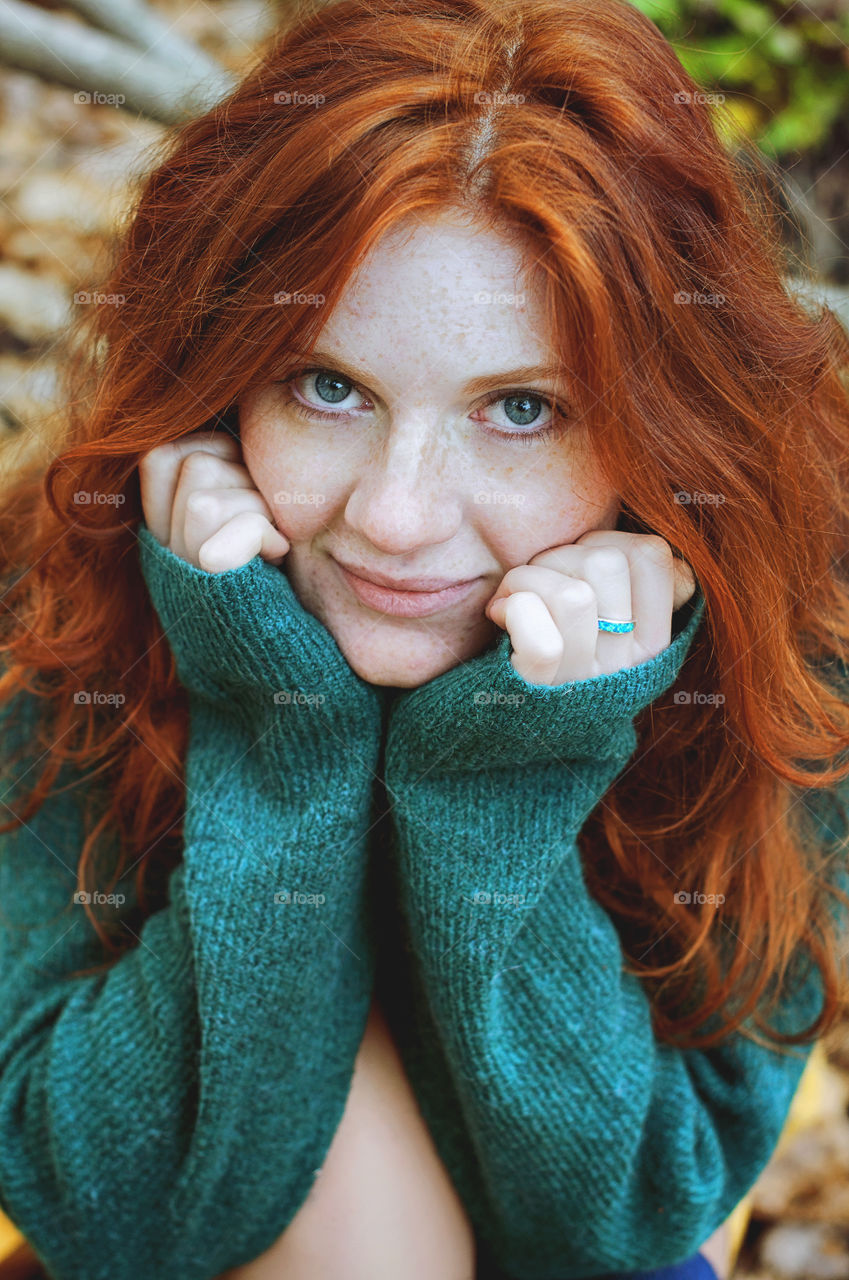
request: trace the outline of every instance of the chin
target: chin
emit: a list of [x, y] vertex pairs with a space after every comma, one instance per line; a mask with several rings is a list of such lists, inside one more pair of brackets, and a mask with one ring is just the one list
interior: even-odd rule
[[487, 638], [479, 639], [474, 645], [470, 645], [468, 636], [464, 644], [437, 646], [433, 638], [429, 637], [420, 655], [415, 655], [415, 642], [404, 646], [408, 652], [401, 654], [398, 640], [388, 639], [386, 644], [375, 643], [374, 636], [368, 644], [344, 637], [336, 637], [338, 646], [352, 670], [363, 680], [373, 685], [402, 689], [415, 688], [472, 658], [486, 647]]

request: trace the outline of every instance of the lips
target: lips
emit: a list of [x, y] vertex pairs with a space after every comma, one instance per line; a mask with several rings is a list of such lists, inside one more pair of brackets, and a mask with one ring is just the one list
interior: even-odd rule
[[[440, 611], [464, 599], [474, 588], [479, 579], [470, 579], [463, 582], [453, 583], [436, 590], [427, 590], [419, 586], [414, 589], [400, 589], [396, 587], [389, 587], [359, 576], [338, 562], [334, 560], [345, 583], [360, 602], [379, 613], [408, 618], [423, 617]], [[400, 581], [422, 583], [445, 582], [441, 580], [419, 578]]]
[[438, 592], [463, 586], [477, 579], [451, 580], [427, 577], [392, 578], [360, 566], [344, 564], [340, 561], [336, 561], [344, 570], [362, 580], [373, 583], [392, 591], [409, 592]]

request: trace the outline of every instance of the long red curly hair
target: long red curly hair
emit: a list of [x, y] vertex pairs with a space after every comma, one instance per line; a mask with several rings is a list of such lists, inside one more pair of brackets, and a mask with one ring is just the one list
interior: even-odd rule
[[[849, 477], [849, 340], [828, 308], [807, 309], [786, 291], [778, 209], [767, 172], [751, 143], [721, 141], [714, 113], [651, 20], [620, 0], [338, 0], [301, 9], [264, 49], [229, 98], [173, 132], [135, 196], [101, 292], [107, 300], [81, 309], [68, 345], [69, 396], [54, 439], [13, 458], [0, 511], [4, 605], [0, 704], [25, 687], [51, 709], [31, 739], [44, 768], [6, 832], [43, 804], [65, 762], [86, 773], [87, 825], [76, 887], [89, 892], [131, 868], [143, 911], [180, 857], [188, 703], [141, 576], [134, 545], [141, 509], [137, 462], [151, 448], [197, 430], [238, 430], [237, 397], [295, 366], [371, 246], [400, 218], [459, 207], [527, 247], [555, 340], [604, 473], [622, 499], [625, 529], [659, 534], [692, 565], [706, 597], [706, 616], [675, 689], [639, 716], [642, 749], [579, 836], [589, 889], [616, 921], [628, 963], [650, 990], [656, 1036], [684, 1047], [714, 1044], [751, 1015], [777, 1045], [822, 1035], [846, 1009], [845, 939], [830, 903], [845, 902], [831, 875], [846, 849], [840, 754], [849, 743], [849, 595], [846, 577]], [[802, 948], [819, 970], [825, 999], [817, 1021], [789, 1036], [768, 1029], [764, 1018]], [[109, 965], [135, 937], [109, 928], [87, 906]], [[121, 691], [123, 703], [74, 700], [78, 689]]]

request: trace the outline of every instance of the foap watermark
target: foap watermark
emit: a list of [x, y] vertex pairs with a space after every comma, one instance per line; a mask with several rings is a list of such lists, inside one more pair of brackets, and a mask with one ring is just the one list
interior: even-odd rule
[[473, 695], [473, 702], [478, 705], [519, 705], [525, 701], [525, 694], [517, 692], [504, 693], [498, 690], [478, 690]]
[[274, 704], [280, 704], [298, 706], [321, 706], [326, 700], [326, 695], [322, 693], [308, 693], [298, 689], [293, 690], [279, 690], [274, 692], [273, 697]]
[[726, 300], [725, 295], [718, 294], [697, 292], [677, 291], [673, 297], [674, 303], [678, 305], [707, 305], [718, 306], [723, 304]]
[[321, 893], [308, 893], [300, 891], [287, 891], [274, 892], [274, 903], [289, 905], [309, 905], [315, 907], [323, 905], [326, 901], [325, 895]]
[[526, 295], [522, 292], [516, 293], [482, 290], [474, 292], [473, 303], [477, 305], [506, 305], [522, 307], [526, 305]]
[[77, 104], [94, 104], [103, 105], [122, 106], [126, 101], [125, 95], [118, 93], [112, 93], [108, 94], [100, 91], [75, 91], [73, 101]]
[[78, 505], [110, 505], [121, 506], [126, 500], [126, 495], [122, 493], [106, 493], [99, 491], [76, 491], [73, 496], [74, 503]]
[[496, 891], [476, 891], [469, 900], [476, 905], [522, 905], [526, 900], [526, 895], [522, 893], [507, 893]]
[[304, 93], [296, 91], [283, 90], [273, 93], [273, 102], [278, 105], [307, 106], [315, 108], [324, 104], [326, 96], [319, 93]]
[[324, 304], [326, 295], [294, 291], [278, 291], [273, 296], [274, 305], [310, 305], [319, 306]]
[[674, 892], [673, 897], [674, 902], [680, 904], [696, 904], [709, 903], [718, 906], [724, 903], [726, 899], [724, 894], [707, 894], [697, 891], [683, 891], [679, 890]]
[[78, 305], [108, 305], [119, 306], [124, 304], [127, 298], [123, 294], [81, 290], [74, 293], [73, 302]]
[[112, 893], [106, 894], [96, 890], [94, 891], [76, 891], [73, 896], [73, 900], [75, 904], [106, 904], [118, 906], [122, 905], [126, 900], [126, 895], [119, 893]]
[[673, 697], [673, 704], [714, 705], [721, 705], [725, 703], [726, 699], [725, 695], [721, 693], [704, 693], [697, 691], [677, 690]]
[[73, 703], [79, 705], [107, 705], [122, 706], [126, 700], [126, 696], [119, 693], [105, 693], [98, 690], [93, 691], [79, 690], [73, 694]]
[[721, 93], [698, 91], [692, 91], [680, 90], [673, 93], [673, 101], [678, 104], [691, 103], [698, 103], [710, 105], [717, 105], [725, 102], [725, 95]]
[[719, 505], [725, 502], [725, 495], [717, 493], [711, 493], [700, 491], [676, 491], [673, 496], [675, 502], [683, 505], [696, 504]]
[[521, 93], [479, 90], [474, 93], [474, 104], [499, 106], [512, 105], [522, 105], [526, 100], [525, 95]]
[[475, 504], [509, 505], [520, 506], [525, 503], [526, 495], [517, 493], [492, 490], [494, 491], [477, 491], [474, 496]]
[[326, 495], [322, 494], [302, 491], [277, 491], [273, 496], [274, 505], [324, 505], [327, 500]]

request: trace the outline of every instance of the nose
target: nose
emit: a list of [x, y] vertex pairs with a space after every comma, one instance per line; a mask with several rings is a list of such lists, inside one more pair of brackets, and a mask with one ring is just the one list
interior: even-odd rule
[[452, 455], [451, 442], [429, 415], [409, 413], [394, 422], [383, 437], [379, 448], [362, 467], [357, 475], [345, 509], [346, 522], [375, 547], [387, 554], [400, 555], [430, 544], [439, 544], [450, 540], [460, 528], [463, 517], [463, 502], [458, 486], [458, 459]]

